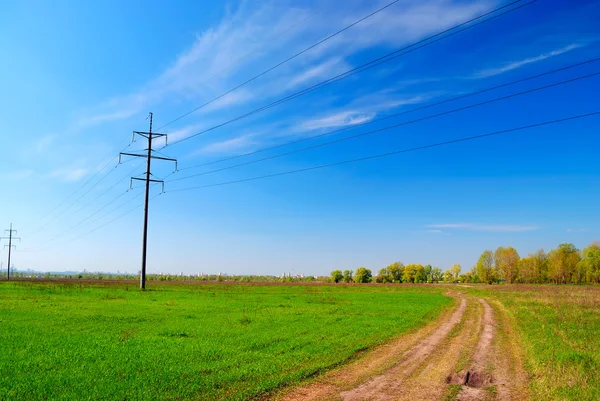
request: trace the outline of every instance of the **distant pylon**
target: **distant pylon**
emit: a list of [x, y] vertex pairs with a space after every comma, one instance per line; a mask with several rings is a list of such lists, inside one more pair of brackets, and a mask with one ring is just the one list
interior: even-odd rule
[[10, 280], [11, 258], [11, 252], [13, 247], [17, 248], [16, 247], [16, 245], [13, 245], [12, 242], [13, 239], [21, 241], [21, 237], [15, 237], [14, 238], [13, 233], [17, 234], [17, 230], [13, 230], [12, 227], [12, 222], [9, 229], [5, 230], [5, 233], [8, 232], [8, 237], [0, 237], [0, 240], [4, 239], [8, 239], [9, 243], [8, 245], [4, 245], [4, 247], [8, 247], [8, 257], [7, 276], [7, 280]]
[[119, 164], [123, 155], [127, 156], [142, 157], [146, 158], [147, 167], [145, 175], [145, 178], [132, 177], [131, 179], [130, 188], [132, 185], [133, 180], [140, 180], [145, 181], [145, 191], [144, 214], [143, 233], [142, 256], [142, 266], [140, 274], [140, 288], [145, 290], [146, 274], [147, 242], [149, 197], [150, 182], [162, 183], [162, 189], [164, 192], [164, 181], [160, 180], [150, 179], [151, 173], [151, 159], [157, 159], [171, 161], [175, 162], [175, 168], [177, 171], [177, 160], [172, 158], [153, 156], [152, 141], [154, 138], [165, 137], [165, 143], [167, 143], [167, 134], [153, 133], [152, 128], [153, 115], [152, 111], [149, 115], [150, 122], [149, 131], [147, 132], [134, 131], [132, 139], [137, 135], [147, 138], [148, 142], [147, 154], [123, 153], [122, 151], [119, 155]]

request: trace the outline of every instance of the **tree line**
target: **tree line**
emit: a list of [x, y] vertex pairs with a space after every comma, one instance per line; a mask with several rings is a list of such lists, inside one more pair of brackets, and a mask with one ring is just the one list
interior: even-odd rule
[[355, 272], [351, 270], [333, 270], [330, 280], [339, 283], [366, 283], [370, 282], [385, 283], [436, 283], [440, 282], [453, 283], [531, 283], [578, 284], [591, 283], [600, 284], [600, 242], [596, 242], [580, 251], [573, 244], [569, 243], [560, 244], [557, 248], [547, 252], [542, 249], [521, 259], [516, 249], [510, 246], [504, 247], [498, 247], [495, 251], [485, 250], [480, 256], [476, 264], [468, 271], [461, 274], [462, 267], [457, 264], [445, 271], [431, 265], [411, 264], [405, 265], [400, 262], [395, 262], [384, 268], [380, 269], [377, 275], [373, 276], [371, 270], [361, 266]]

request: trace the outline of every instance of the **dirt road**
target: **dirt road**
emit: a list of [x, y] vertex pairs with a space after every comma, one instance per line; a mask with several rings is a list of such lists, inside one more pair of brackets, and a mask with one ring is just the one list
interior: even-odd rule
[[454, 308], [443, 313], [437, 321], [413, 333], [401, 337], [372, 351], [360, 359], [342, 368], [328, 373], [308, 384], [277, 395], [273, 399], [288, 401], [307, 400], [379, 401], [402, 400], [458, 400], [462, 401], [483, 400], [527, 400], [527, 385], [521, 362], [520, 350], [515, 338], [511, 333], [511, 322], [499, 304], [494, 304], [494, 309], [487, 300], [468, 297], [461, 294], [452, 294], [456, 301]]

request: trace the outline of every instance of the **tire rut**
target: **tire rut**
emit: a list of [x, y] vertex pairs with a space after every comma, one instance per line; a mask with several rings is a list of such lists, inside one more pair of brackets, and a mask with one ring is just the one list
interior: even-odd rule
[[484, 388], [495, 385], [495, 381], [492, 373], [493, 367], [490, 363], [492, 359], [492, 342], [495, 336], [495, 332], [494, 328], [495, 324], [493, 310], [486, 301], [482, 299], [478, 299], [484, 310], [483, 318], [481, 322], [482, 328], [479, 339], [468, 369], [455, 375], [449, 379], [449, 383], [463, 385], [458, 395], [457, 401], [472, 401], [485, 400], [490, 398], [490, 392]]
[[301, 386], [271, 398], [285, 401], [308, 400], [378, 401], [433, 400], [451, 399], [461, 401], [526, 399], [526, 380], [519, 379], [522, 366], [518, 353], [518, 343], [511, 334], [512, 327], [504, 310], [498, 306], [498, 325], [492, 308], [486, 300], [455, 294], [448, 294], [459, 300], [458, 308], [443, 313], [437, 321], [415, 332], [404, 336], [373, 351], [363, 359], [358, 360], [338, 370], [329, 373], [309, 384]]
[[452, 315], [449, 320], [445, 322], [431, 334], [405, 354], [404, 353], [403, 361], [384, 373], [373, 378], [357, 388], [341, 393], [341, 398], [345, 401], [359, 401], [363, 400], [384, 401], [396, 399], [397, 395], [403, 383], [402, 378], [410, 375], [435, 349], [448, 335], [453, 328], [461, 321], [467, 305], [467, 302], [463, 297], [458, 308]]

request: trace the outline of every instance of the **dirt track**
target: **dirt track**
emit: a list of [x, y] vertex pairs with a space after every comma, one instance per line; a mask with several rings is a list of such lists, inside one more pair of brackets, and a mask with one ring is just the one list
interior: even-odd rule
[[455, 308], [443, 313], [437, 321], [413, 333], [401, 337], [372, 351], [360, 359], [340, 369], [328, 373], [308, 384], [278, 395], [274, 399], [289, 401], [304, 400], [382, 401], [397, 400], [522, 400], [528, 397], [520, 363], [519, 348], [510, 332], [510, 323], [500, 305], [493, 307], [485, 300], [472, 298], [459, 294], [453, 294], [456, 300]]

